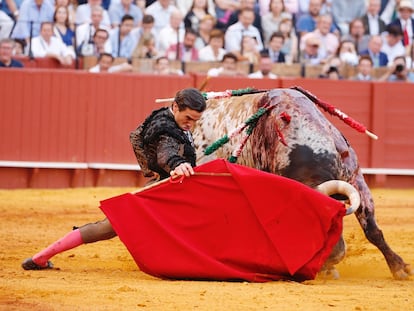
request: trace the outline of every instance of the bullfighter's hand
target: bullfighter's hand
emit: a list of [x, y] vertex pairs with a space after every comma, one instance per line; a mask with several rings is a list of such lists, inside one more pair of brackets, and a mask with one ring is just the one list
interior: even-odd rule
[[194, 171], [190, 163], [186, 162], [179, 165], [173, 170], [169, 174], [173, 177], [180, 176], [184, 175], [188, 177], [189, 176], [194, 174]]

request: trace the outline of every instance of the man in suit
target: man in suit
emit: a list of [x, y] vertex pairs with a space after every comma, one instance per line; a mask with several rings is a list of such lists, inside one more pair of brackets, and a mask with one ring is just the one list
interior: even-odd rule
[[414, 11], [414, 7], [411, 0], [401, 0], [398, 6], [399, 17], [393, 20], [389, 25], [394, 25], [398, 26], [401, 30], [403, 34], [402, 42], [405, 47], [409, 47], [413, 43], [414, 25], [414, 19], [411, 17]]
[[387, 66], [388, 62], [388, 58], [386, 54], [380, 51], [383, 44], [383, 41], [381, 36], [379, 35], [375, 35], [370, 38], [368, 45], [368, 49], [363, 51], [361, 51], [360, 55], [369, 55], [371, 58], [373, 62], [374, 68], [383, 67], [383, 66]]
[[265, 53], [269, 56], [273, 63], [284, 63], [285, 61], [285, 55], [281, 50], [283, 46], [284, 42], [284, 37], [282, 33], [280, 32], [274, 32], [271, 36], [268, 43], [268, 48], [263, 49], [261, 53]]
[[384, 21], [380, 18], [379, 13], [381, 6], [381, 1], [379, 0], [369, 0], [367, 8], [367, 13], [360, 18], [363, 22], [365, 30], [365, 35], [377, 35], [382, 33], [385, 31], [386, 25]]

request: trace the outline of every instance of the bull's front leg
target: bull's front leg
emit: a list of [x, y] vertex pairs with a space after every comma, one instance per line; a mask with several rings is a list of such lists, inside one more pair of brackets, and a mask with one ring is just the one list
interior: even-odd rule
[[361, 196], [361, 205], [355, 213], [356, 216], [362, 228], [367, 239], [379, 249], [383, 254], [392, 274], [393, 274], [394, 278], [399, 280], [406, 279], [413, 274], [410, 265], [405, 263], [403, 259], [390, 248], [385, 239], [375, 220], [374, 203], [370, 192], [365, 182], [358, 182], [358, 186]]
[[346, 251], [346, 246], [342, 234], [339, 240], [332, 250], [330, 255], [325, 262], [318, 274], [319, 277], [326, 279], [331, 278], [335, 279], [339, 279], [339, 273], [335, 267], [335, 265], [339, 263], [345, 257]]

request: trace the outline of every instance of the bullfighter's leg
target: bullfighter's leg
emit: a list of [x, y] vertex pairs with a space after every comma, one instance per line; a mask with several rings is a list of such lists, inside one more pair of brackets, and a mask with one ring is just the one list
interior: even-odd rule
[[22, 267], [26, 270], [40, 270], [53, 268], [53, 264], [48, 260], [57, 254], [58, 254], [84, 244], [110, 239], [116, 236], [116, 235], [108, 219], [104, 219], [95, 223], [90, 223], [85, 225], [70, 232], [41, 251], [32, 257], [27, 259], [22, 263]]
[[362, 228], [367, 239], [381, 251], [395, 279], [406, 279], [413, 273], [409, 264], [406, 264], [403, 259], [390, 248], [385, 239], [375, 220], [374, 203], [368, 187], [364, 181], [358, 180], [357, 186], [361, 194], [361, 205], [355, 213], [356, 216]]

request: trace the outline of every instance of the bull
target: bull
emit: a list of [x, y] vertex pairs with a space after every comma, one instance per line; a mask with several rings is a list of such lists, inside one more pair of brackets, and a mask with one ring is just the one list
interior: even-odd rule
[[[236, 136], [216, 151], [209, 155], [205, 155], [206, 148], [228, 133], [232, 131], [254, 114], [262, 107], [272, 107], [258, 121], [245, 145], [237, 159], [236, 163], [293, 179], [314, 188], [324, 182], [331, 180], [340, 180], [348, 182], [356, 188], [361, 198], [361, 202], [355, 214], [367, 239], [382, 252], [391, 272], [395, 279], [407, 279], [412, 273], [410, 266], [397, 254], [390, 247], [385, 240], [382, 232], [376, 223], [373, 198], [359, 166], [357, 155], [346, 139], [336, 127], [330, 123], [307, 95], [295, 89], [273, 89], [265, 92], [234, 97], [207, 100], [207, 108], [194, 131], [193, 135], [199, 164], [218, 158], [229, 158], [237, 147], [242, 141], [241, 136]], [[338, 276], [335, 266], [345, 255], [345, 243], [341, 237], [321, 271], [326, 275]]]

